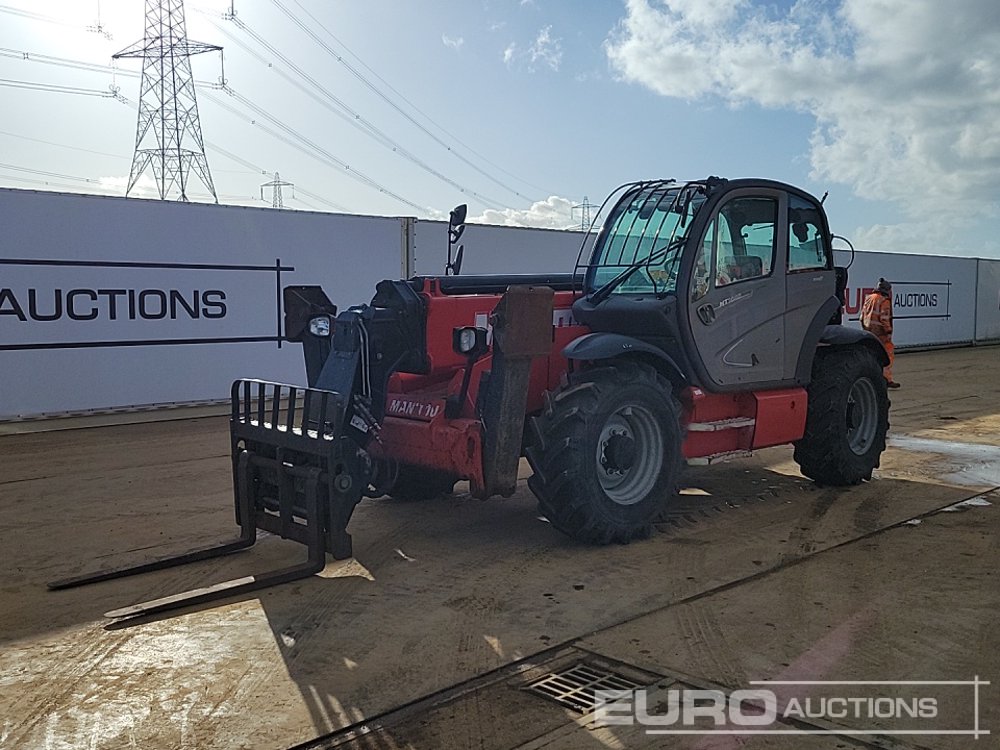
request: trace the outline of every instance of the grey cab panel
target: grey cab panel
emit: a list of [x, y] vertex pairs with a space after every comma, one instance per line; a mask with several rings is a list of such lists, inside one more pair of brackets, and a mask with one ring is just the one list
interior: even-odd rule
[[786, 194], [779, 190], [749, 188], [734, 191], [715, 209], [702, 236], [692, 275], [688, 297], [691, 334], [705, 370], [715, 386], [733, 386], [780, 381], [786, 377], [785, 335], [787, 230], [782, 219], [785, 214]]
[[724, 388], [741, 385], [790, 383], [796, 380], [801, 351], [818, 311], [828, 302], [836, 283], [829, 242], [829, 232], [821, 206], [813, 200], [781, 189], [747, 188], [733, 192], [715, 208], [702, 235], [688, 291], [689, 318], [692, 336], [712, 385]]

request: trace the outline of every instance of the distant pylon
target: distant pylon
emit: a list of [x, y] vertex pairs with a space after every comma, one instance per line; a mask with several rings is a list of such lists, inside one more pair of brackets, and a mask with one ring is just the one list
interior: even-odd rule
[[282, 187], [290, 187], [294, 188], [294, 184], [280, 179], [279, 173], [275, 171], [273, 180], [269, 182], [260, 185], [261, 199], [264, 200], [264, 188], [272, 188], [272, 208], [284, 208], [282, 191]]
[[575, 212], [577, 209], [581, 210], [581, 218], [580, 229], [585, 231], [590, 229], [591, 223], [591, 209], [599, 207], [595, 204], [591, 204], [588, 197], [584, 196], [582, 204], [572, 206], [571, 212]]
[[157, 185], [160, 199], [165, 200], [176, 189], [180, 200], [187, 201], [187, 185], [190, 174], [193, 170], [205, 185], [217, 203], [217, 197], [206, 157], [197, 106], [194, 81], [190, 59], [190, 55], [222, 50], [220, 46], [191, 41], [187, 39], [183, 0], [146, 0], [145, 38], [114, 55], [112, 59], [143, 58], [143, 68], [135, 150], [126, 196], [130, 192], [143, 172], [151, 166]]

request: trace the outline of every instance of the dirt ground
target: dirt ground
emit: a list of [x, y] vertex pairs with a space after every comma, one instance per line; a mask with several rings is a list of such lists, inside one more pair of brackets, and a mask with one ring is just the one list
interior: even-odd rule
[[[304, 548], [269, 536], [241, 555], [77, 589], [49, 593], [45, 582], [121, 562], [139, 562], [233, 535], [227, 424], [221, 416], [49, 431], [42, 425], [0, 425], [0, 748], [420, 748], [847, 748], [931, 748], [1000, 747], [1000, 515], [1000, 379], [995, 377], [1000, 348], [982, 348], [899, 355], [890, 444], [874, 481], [849, 489], [822, 488], [799, 476], [788, 446], [720, 466], [687, 469], [685, 493], [694, 510], [643, 542], [604, 548], [585, 547], [561, 537], [541, 518], [525, 485], [509, 500], [481, 502], [462, 494], [421, 503], [365, 500], [352, 519], [355, 559], [330, 563], [321, 576], [124, 627], [101, 616], [112, 608], [295, 562]], [[882, 685], [851, 686], [856, 695], [901, 695], [914, 686], [885, 685], [885, 681], [992, 681], [990, 685], [941, 684], [920, 688], [937, 700], [938, 718], [919, 727], [939, 732], [991, 730], [993, 734], [888, 735], [902, 725], [883, 718], [783, 720], [771, 728], [815, 734], [662, 735], [638, 725], [595, 727], [589, 718], [525, 688], [534, 681], [581, 662], [648, 686], [662, 707], [672, 688], [743, 690], [754, 681], [882, 681]], [[774, 687], [784, 702], [799, 689], [815, 697], [830, 687]]]

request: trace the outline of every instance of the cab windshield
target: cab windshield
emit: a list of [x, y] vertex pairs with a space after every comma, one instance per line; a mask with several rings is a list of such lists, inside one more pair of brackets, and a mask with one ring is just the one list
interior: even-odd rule
[[631, 294], [642, 293], [663, 294], [675, 292], [681, 251], [694, 215], [705, 199], [702, 185], [695, 183], [656, 182], [634, 185], [614, 207], [595, 246], [592, 263], [588, 271], [588, 291], [599, 290], [618, 279], [610, 294]]

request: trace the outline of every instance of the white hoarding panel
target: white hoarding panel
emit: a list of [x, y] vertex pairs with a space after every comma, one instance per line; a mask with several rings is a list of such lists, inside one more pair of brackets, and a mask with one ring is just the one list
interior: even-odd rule
[[[459, 244], [465, 246], [462, 274], [568, 273], [573, 271], [585, 232], [468, 224]], [[418, 275], [442, 274], [447, 260], [447, 222], [417, 220], [414, 224], [412, 243], [414, 273]]]
[[300, 346], [281, 341], [281, 288], [288, 285], [320, 284], [339, 307], [370, 301], [376, 281], [400, 275], [402, 244], [399, 219], [152, 201], [0, 189], [0, 391], [0, 419], [154, 404], [211, 401], [227, 398], [231, 381], [244, 376], [302, 383], [305, 378]]
[[977, 285], [976, 332], [975, 337], [977, 342], [993, 342], [1000, 341], [1000, 260], [978, 260]]
[[[880, 277], [887, 278], [893, 285], [894, 343], [900, 349], [930, 346], [971, 343], [975, 334], [976, 292], [976, 259], [954, 257], [914, 255], [858, 251], [850, 268], [846, 304], [846, 319], [849, 325], [860, 326], [859, 319], [864, 298], [873, 290]], [[846, 265], [850, 260], [850, 253], [837, 252], [837, 265]]]

